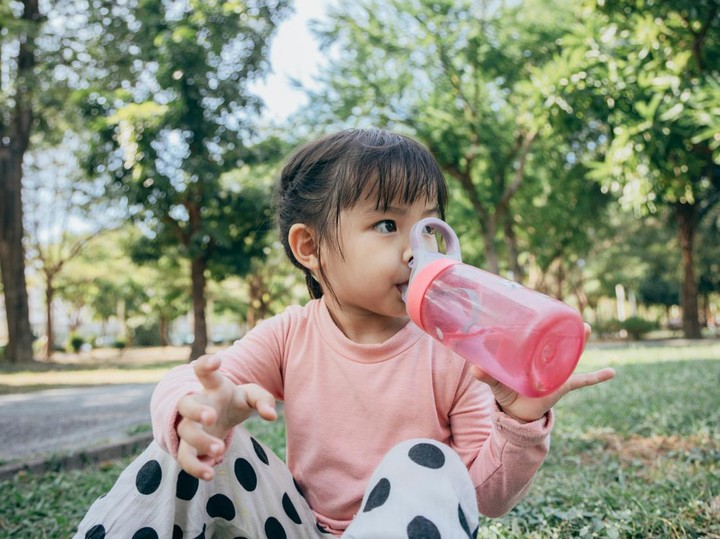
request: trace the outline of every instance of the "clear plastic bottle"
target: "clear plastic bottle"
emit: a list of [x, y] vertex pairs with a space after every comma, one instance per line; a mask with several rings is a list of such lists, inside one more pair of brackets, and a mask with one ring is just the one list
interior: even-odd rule
[[[580, 314], [567, 304], [478, 268], [462, 263], [458, 239], [451, 227], [441, 219], [429, 218], [415, 223], [409, 239], [413, 250], [412, 271], [406, 295], [407, 310], [413, 322], [434, 338], [499, 381], [525, 396], [538, 397], [550, 393], [560, 387], [574, 371], [584, 347], [584, 325]], [[423, 233], [428, 227], [443, 234], [446, 245], [446, 255], [426, 247], [427, 235]]]

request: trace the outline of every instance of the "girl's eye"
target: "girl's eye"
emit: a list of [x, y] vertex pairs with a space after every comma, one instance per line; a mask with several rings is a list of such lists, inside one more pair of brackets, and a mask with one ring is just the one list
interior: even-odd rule
[[375, 224], [374, 228], [378, 231], [382, 233], [387, 233], [396, 232], [397, 228], [395, 221], [391, 220], [384, 220]]
[[434, 234], [434, 230], [431, 225], [426, 225], [423, 230], [423, 233], [426, 235], [430, 235]]

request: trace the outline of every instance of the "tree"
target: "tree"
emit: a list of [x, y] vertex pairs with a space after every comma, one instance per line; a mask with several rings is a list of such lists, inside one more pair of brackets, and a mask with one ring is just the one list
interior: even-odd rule
[[[335, 54], [322, 79], [329, 89], [314, 92], [311, 101], [325, 107], [327, 117], [345, 119], [358, 125], [375, 124], [411, 132], [431, 149], [446, 174], [456, 182], [453, 192], [463, 198], [464, 214], [474, 223], [472, 236], [482, 238], [484, 263], [490, 271], [500, 272], [502, 247], [499, 238], [504, 238], [506, 266], [518, 280], [525, 272], [518, 259], [523, 246], [519, 245], [517, 195], [532, 182], [549, 181], [549, 176], [531, 170], [531, 162], [539, 170], [550, 156], [544, 149], [559, 144], [548, 124], [547, 114], [533, 81], [557, 52], [557, 40], [569, 30], [573, 13], [564, 2], [526, 2], [510, 5], [495, 2], [394, 0], [390, 2], [370, 1], [343, 5], [332, 13], [331, 24], [317, 29], [327, 48]], [[552, 178], [549, 188], [563, 189], [564, 178]], [[567, 162], [567, 156], [554, 153], [553, 157]], [[321, 115], [315, 108], [310, 112], [316, 117]]]
[[[91, 182], [82, 182], [77, 173], [79, 167], [73, 151], [81, 141], [68, 133], [60, 146], [55, 148], [41, 145], [28, 154], [25, 178], [28, 260], [44, 280], [46, 317], [46, 345], [43, 358], [48, 359], [53, 355], [54, 344], [53, 302], [56, 296], [58, 281], [69, 262], [80, 255], [89, 242], [98, 235], [116, 224], [112, 219], [113, 212], [95, 198], [96, 192]], [[99, 206], [93, 215], [94, 205]]]
[[222, 184], [222, 174], [242, 164], [253, 137], [253, 120], [262, 103], [249, 92], [249, 83], [267, 69], [268, 42], [277, 25], [287, 13], [287, 1], [211, 2], [192, 1], [171, 5], [160, 0], [145, 0], [131, 13], [127, 13], [123, 24], [103, 19], [97, 22], [120, 43], [119, 49], [126, 51], [125, 69], [105, 69], [101, 85], [82, 93], [85, 117], [92, 122], [96, 136], [89, 164], [91, 173], [107, 176], [116, 195], [126, 199], [135, 220], [142, 223], [147, 234], [135, 253], [135, 260], [155, 261], [163, 253], [183, 257], [190, 261], [193, 306], [194, 336], [191, 359], [204, 353], [207, 341], [205, 288], [209, 271], [242, 273], [248, 270], [250, 259], [262, 253], [262, 238], [269, 230], [269, 213], [265, 193], [250, 184], [237, 188]]
[[698, 225], [720, 200], [720, 113], [720, 7], [716, 0], [705, 0], [696, 2], [635, 0], [631, 2], [607, 2], [589, 3], [573, 37], [565, 38], [563, 52], [555, 63], [556, 83], [548, 94], [557, 106], [572, 115], [579, 115], [597, 131], [596, 143], [602, 148], [600, 157], [591, 176], [602, 184], [604, 190], [617, 194], [622, 202], [635, 208], [639, 214], [656, 211], [661, 205], [672, 208], [682, 256], [682, 285], [683, 331], [687, 338], [699, 338], [698, 293], [695, 265], [695, 244]]
[[[33, 73], [36, 63], [36, 40], [41, 22], [38, 0], [24, 0], [15, 9], [21, 9], [19, 16], [4, 2], [0, 8], [0, 55], [3, 64], [14, 70], [12, 84], [6, 87], [6, 81], [0, 82], [0, 141], [0, 264], [7, 315], [9, 340], [5, 353], [6, 360], [13, 363], [31, 362], [33, 358], [32, 345], [32, 333], [29, 320], [28, 298], [25, 277], [25, 263], [22, 191], [23, 160], [30, 143], [31, 130], [35, 119], [33, 108]], [[5, 47], [11, 39], [14, 46]], [[13, 57], [13, 49], [17, 51]]]

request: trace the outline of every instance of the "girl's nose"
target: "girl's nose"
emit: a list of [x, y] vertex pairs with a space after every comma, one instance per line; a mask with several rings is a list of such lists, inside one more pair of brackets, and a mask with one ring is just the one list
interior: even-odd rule
[[402, 259], [404, 264], [408, 264], [412, 261], [413, 257], [413, 253], [408, 243], [408, 246], [404, 249]]

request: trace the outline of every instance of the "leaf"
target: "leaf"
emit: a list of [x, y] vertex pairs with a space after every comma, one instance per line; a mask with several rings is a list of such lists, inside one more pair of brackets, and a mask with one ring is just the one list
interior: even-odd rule
[[683, 103], [677, 103], [674, 105], [660, 116], [660, 120], [664, 121], [668, 121], [672, 122], [678, 119], [682, 114], [685, 109]]

